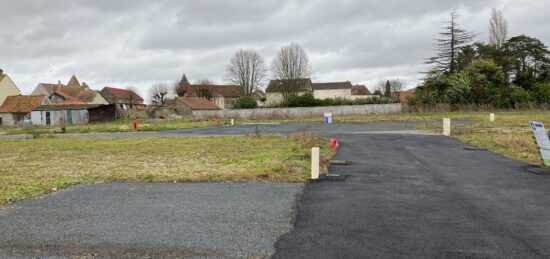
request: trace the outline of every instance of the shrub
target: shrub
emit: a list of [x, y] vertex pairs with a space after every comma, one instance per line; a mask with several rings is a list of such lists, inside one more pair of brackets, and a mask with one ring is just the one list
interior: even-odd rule
[[530, 96], [529, 92], [524, 89], [520, 87], [515, 87], [512, 91], [509, 100], [510, 104], [514, 107], [519, 104], [524, 104], [529, 102], [530, 100]]
[[535, 84], [531, 89], [530, 94], [532, 101], [542, 104], [545, 104], [550, 103], [550, 84], [546, 83], [548, 84]]
[[299, 95], [293, 94], [289, 96], [282, 102], [282, 106], [285, 107], [303, 107], [318, 106], [322, 105], [322, 102], [314, 97], [313, 94], [309, 93], [305, 93], [304, 95]]
[[330, 106], [353, 105], [381, 104], [394, 103], [396, 102], [390, 98], [382, 97], [383, 98], [378, 97], [366, 98], [351, 100], [343, 98], [336, 98], [316, 99], [311, 93], [307, 93], [299, 97], [295, 95], [289, 97], [284, 101], [276, 107], [302, 107], [325, 106]]
[[234, 109], [251, 109], [259, 107], [257, 105], [257, 103], [256, 101], [253, 97], [249, 96], [243, 96], [236, 100], [236, 101], [233, 106]]

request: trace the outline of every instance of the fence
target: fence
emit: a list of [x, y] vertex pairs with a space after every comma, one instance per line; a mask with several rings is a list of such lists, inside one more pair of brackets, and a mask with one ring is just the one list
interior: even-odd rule
[[394, 104], [384, 104], [362, 105], [340, 106], [311, 107], [291, 108], [273, 108], [251, 109], [219, 110], [199, 110], [193, 111], [192, 115], [197, 119], [227, 119], [231, 118], [240, 119], [273, 119], [296, 118], [318, 117], [322, 116], [326, 112], [330, 112], [334, 115], [376, 114], [402, 113], [402, 106], [399, 102]]

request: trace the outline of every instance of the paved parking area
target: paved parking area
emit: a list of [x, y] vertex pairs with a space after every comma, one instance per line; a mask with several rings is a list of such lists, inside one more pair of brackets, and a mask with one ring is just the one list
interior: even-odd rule
[[349, 166], [332, 166], [329, 171], [348, 176], [344, 181], [325, 181], [308, 184], [298, 203], [295, 229], [281, 238], [277, 244], [277, 258], [550, 258], [550, 175], [529, 174], [527, 165], [484, 150], [475, 149], [455, 140], [441, 136], [401, 135], [376, 134], [338, 136], [341, 146], [334, 158], [353, 161]]
[[178, 184], [160, 183], [103, 183], [92, 185], [80, 185], [52, 194], [19, 202], [0, 210], [0, 258], [18, 256], [31, 258], [38, 257], [81, 257], [92, 256], [118, 258], [152, 257], [161, 258], [265, 258], [274, 253], [274, 244], [279, 236], [292, 228], [294, 200], [302, 190], [302, 184], [222, 183], [182, 183]]

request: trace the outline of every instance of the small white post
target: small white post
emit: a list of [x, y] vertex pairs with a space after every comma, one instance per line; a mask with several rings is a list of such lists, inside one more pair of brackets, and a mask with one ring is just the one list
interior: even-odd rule
[[234, 119], [231, 119], [230, 124], [231, 122], [231, 126], [234, 126], [235, 124]]
[[490, 115], [490, 122], [493, 123], [495, 122], [495, 115], [496, 114], [492, 113]]
[[319, 159], [320, 152], [320, 148], [318, 147], [313, 147], [311, 151], [311, 179], [318, 179], [319, 177], [320, 157]]
[[450, 136], [451, 134], [451, 119], [449, 118], [444, 118], [443, 121], [443, 135], [446, 136]]

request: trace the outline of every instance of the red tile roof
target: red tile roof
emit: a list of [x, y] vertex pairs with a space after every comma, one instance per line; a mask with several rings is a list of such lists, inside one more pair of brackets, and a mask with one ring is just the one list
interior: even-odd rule
[[[415, 93], [416, 89], [417, 88], [413, 88], [408, 90], [402, 91], [399, 92], [399, 101], [402, 103], [407, 103], [410, 96]], [[397, 97], [397, 95], [396, 93], [392, 93], [392, 97], [395, 98]]]
[[188, 107], [193, 110], [220, 110], [220, 109], [217, 105], [212, 102], [207, 100], [208, 99], [193, 97], [179, 97], [178, 96], [177, 101], [181, 102]]
[[27, 113], [36, 107], [40, 106], [43, 102], [45, 97], [40, 95], [36, 96], [29, 96], [19, 95], [17, 96], [8, 96], [0, 107], [0, 112], [5, 113]]
[[132, 90], [123, 89], [111, 87], [104, 87], [102, 91], [104, 91], [119, 99], [132, 99], [138, 101], [143, 101], [144, 99]]
[[372, 95], [371, 93], [365, 85], [353, 85], [351, 89], [351, 94], [354, 95]]

